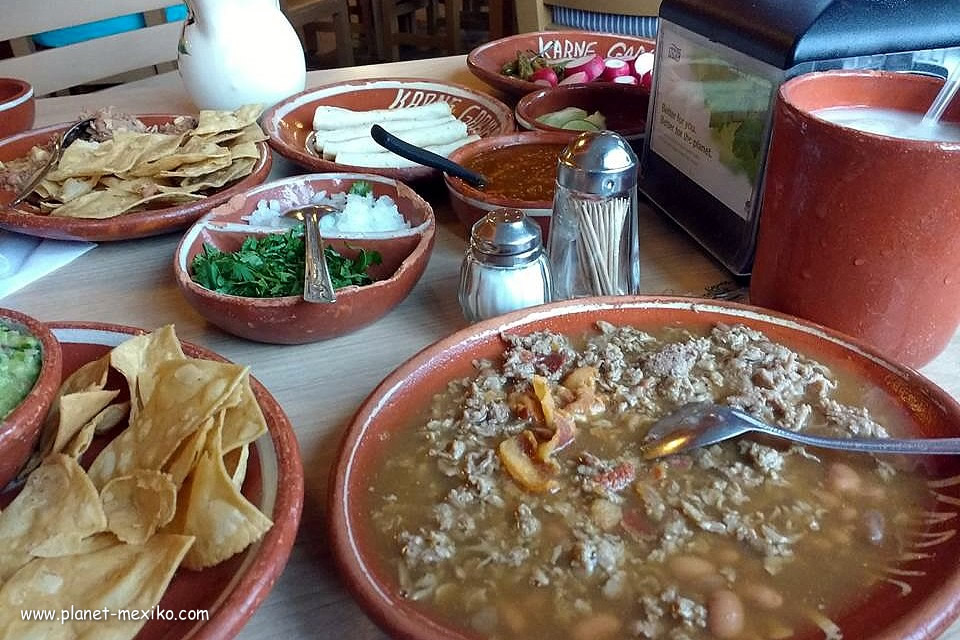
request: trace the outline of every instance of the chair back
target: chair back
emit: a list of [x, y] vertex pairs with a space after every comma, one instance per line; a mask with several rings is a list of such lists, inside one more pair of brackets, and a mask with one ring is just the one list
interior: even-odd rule
[[517, 0], [516, 7], [518, 29], [520, 33], [545, 30], [554, 28], [551, 8], [556, 7], [594, 13], [630, 16], [657, 16], [661, 0]]
[[[176, 4], [176, 0], [42, 0], [0, 0], [0, 42], [10, 40], [16, 56], [0, 61], [0, 76], [21, 78], [33, 84], [36, 95], [42, 95], [146, 67], [150, 67], [175, 60], [182, 22], [165, 22], [163, 7]], [[58, 47], [36, 50], [29, 41], [29, 36], [36, 34], [129, 14], [145, 14], [146, 27]]]

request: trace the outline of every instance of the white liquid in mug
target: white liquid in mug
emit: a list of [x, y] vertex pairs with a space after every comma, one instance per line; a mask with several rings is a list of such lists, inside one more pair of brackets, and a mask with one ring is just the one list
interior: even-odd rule
[[833, 107], [812, 111], [813, 115], [833, 123], [870, 133], [915, 140], [951, 142], [960, 142], [960, 124], [953, 122], [945, 122], [927, 123], [922, 120], [923, 114], [885, 108], [854, 106]]

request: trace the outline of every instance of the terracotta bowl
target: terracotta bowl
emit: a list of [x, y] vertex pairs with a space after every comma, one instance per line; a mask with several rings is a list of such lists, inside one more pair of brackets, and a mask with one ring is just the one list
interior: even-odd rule
[[[469, 185], [462, 180], [444, 175], [444, 179], [450, 196], [452, 207], [458, 218], [469, 231], [476, 222], [490, 211], [505, 207], [522, 210], [540, 225], [545, 242], [548, 234], [553, 203], [552, 199], [540, 201], [527, 201], [490, 195]], [[450, 155], [450, 159], [461, 164], [470, 159], [490, 150], [523, 145], [549, 143], [568, 143], [580, 132], [570, 131], [545, 132], [529, 131], [487, 138], [467, 145], [455, 151]]]
[[0, 78], [0, 139], [29, 129], [33, 127], [35, 116], [35, 100], [33, 88], [27, 81], [14, 78]]
[[[684, 298], [623, 297], [578, 300], [552, 304], [505, 315], [471, 326], [425, 349], [390, 374], [364, 402], [347, 428], [331, 472], [328, 516], [333, 556], [346, 584], [370, 617], [393, 637], [421, 640], [462, 640], [478, 638], [432, 614], [427, 608], [401, 596], [394, 569], [388, 565], [369, 525], [370, 481], [390, 453], [391, 436], [414, 425], [429, 406], [430, 398], [450, 381], [473, 373], [472, 362], [478, 359], [498, 359], [504, 351], [501, 333], [526, 334], [544, 329], [579, 336], [593, 328], [598, 319], [653, 330], [666, 327], [705, 329], [718, 323], [741, 323], [765, 332], [768, 337], [860, 380], [865, 392], [903, 417], [898, 435], [909, 437], [957, 436], [960, 429], [960, 405], [944, 391], [913, 370], [891, 362], [872, 349], [838, 333], [792, 317], [734, 303]], [[960, 538], [956, 534], [956, 505], [960, 503], [960, 458], [943, 456], [926, 462], [934, 478], [953, 478], [930, 485], [941, 498], [921, 539], [930, 541], [916, 558], [904, 562], [897, 577], [910, 587], [907, 595], [891, 584], [881, 583], [865, 591], [849, 612], [834, 618], [845, 638], [930, 639], [937, 637], [960, 613]]]
[[[298, 176], [265, 185], [236, 196], [194, 225], [181, 239], [174, 257], [174, 270], [177, 283], [186, 300], [211, 323], [232, 334], [255, 341], [278, 344], [301, 344], [327, 339], [348, 333], [371, 323], [383, 316], [405, 299], [424, 272], [434, 244], [435, 220], [431, 206], [402, 182], [380, 176], [344, 173]], [[216, 293], [197, 284], [190, 277], [189, 265], [207, 242], [224, 251], [236, 251], [246, 237], [263, 235], [277, 230], [248, 225], [242, 218], [253, 212], [260, 200], [277, 200], [283, 210], [307, 203], [315, 192], [325, 190], [329, 193], [345, 191], [358, 179], [371, 182], [375, 196], [386, 195], [394, 199], [400, 212], [411, 224], [411, 229], [389, 234], [352, 234], [344, 237], [326, 236], [324, 240], [343, 255], [354, 256], [359, 249], [376, 250], [382, 255], [382, 264], [373, 266], [369, 272], [375, 283], [364, 286], [351, 286], [336, 290], [337, 301], [331, 304], [306, 303], [301, 296], [270, 298], [252, 298]]]
[[655, 47], [655, 40], [629, 36], [596, 32], [571, 30], [535, 32], [511, 36], [484, 44], [470, 52], [467, 58], [467, 64], [471, 72], [486, 83], [499, 90], [519, 96], [541, 89], [541, 85], [504, 75], [500, 72], [503, 66], [516, 58], [518, 51], [534, 50], [549, 59], [568, 59], [596, 53], [604, 57], [632, 59], [642, 53], [652, 51]]
[[578, 107], [592, 113], [599, 111], [606, 119], [607, 129], [620, 133], [637, 151], [641, 147], [645, 132], [649, 91], [636, 86], [607, 83], [595, 83], [549, 88], [529, 93], [520, 100], [515, 110], [517, 122], [523, 129], [557, 132], [569, 131], [538, 122], [536, 118], [570, 107]]
[[[112, 218], [98, 219], [67, 218], [43, 214], [35, 207], [24, 203], [12, 210], [6, 206], [14, 197], [14, 192], [0, 189], [0, 228], [32, 236], [69, 240], [84, 240], [96, 242], [126, 240], [163, 234], [185, 228], [216, 206], [225, 202], [234, 195], [263, 182], [268, 176], [272, 163], [271, 151], [265, 141], [256, 144], [261, 156], [249, 175], [197, 201], [178, 205], [127, 213]], [[61, 123], [23, 132], [0, 141], [0, 163], [25, 156], [32, 147], [46, 145], [73, 123]], [[170, 123], [178, 115], [169, 114], [151, 114], [136, 116], [147, 125]]]
[[313, 116], [317, 107], [322, 105], [361, 110], [384, 109], [426, 105], [438, 101], [449, 101], [454, 116], [467, 123], [469, 133], [483, 137], [515, 131], [513, 112], [499, 100], [459, 84], [415, 78], [353, 80], [331, 84], [307, 90], [286, 99], [267, 111], [262, 118], [263, 127], [270, 138], [270, 144], [276, 152], [304, 167], [319, 172], [353, 172], [375, 174], [406, 181], [436, 178], [441, 172], [422, 166], [397, 169], [379, 169], [339, 164], [322, 158], [307, 142], [312, 130]]
[[0, 308], [0, 323], [31, 334], [41, 341], [42, 361], [40, 371], [32, 389], [20, 403], [0, 423], [0, 489], [8, 484], [26, 461], [32, 451], [40, 432], [40, 428], [57, 393], [61, 380], [62, 358], [60, 344], [46, 325], [24, 314], [13, 310]]

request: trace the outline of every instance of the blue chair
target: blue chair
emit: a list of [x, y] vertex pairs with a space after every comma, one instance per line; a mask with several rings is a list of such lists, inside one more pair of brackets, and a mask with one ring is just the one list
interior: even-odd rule
[[[143, 28], [146, 26], [144, 15], [140, 13], [134, 13], [59, 29], [48, 31], [34, 35], [33, 40], [37, 46], [47, 48], [63, 47], [85, 41]], [[188, 11], [186, 5], [175, 5], [165, 9], [165, 18], [167, 22], [175, 22], [186, 19]]]

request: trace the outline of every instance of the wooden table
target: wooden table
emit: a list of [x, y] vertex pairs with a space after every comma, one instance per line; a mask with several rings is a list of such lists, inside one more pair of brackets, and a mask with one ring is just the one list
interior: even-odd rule
[[[458, 269], [464, 249], [464, 232], [451, 211], [442, 187], [428, 194], [440, 222], [436, 246], [426, 273], [407, 299], [382, 320], [355, 333], [329, 341], [303, 346], [267, 346], [234, 338], [207, 324], [181, 297], [172, 276], [172, 256], [179, 234], [134, 241], [102, 244], [73, 263], [0, 302], [44, 320], [92, 320], [152, 328], [175, 322], [180, 337], [206, 346], [239, 363], [248, 364], [286, 410], [296, 430], [302, 451], [306, 492], [301, 528], [289, 564], [266, 601], [239, 635], [242, 639], [293, 638], [382, 638], [382, 634], [357, 607], [334, 572], [327, 549], [324, 519], [328, 473], [344, 426], [363, 399], [388, 372], [427, 345], [465, 326], [457, 301]], [[648, 208], [641, 207], [640, 221], [642, 290], [647, 293], [703, 294], [706, 287], [728, 279], [728, 275], [682, 232]], [[111, 105], [130, 113], [194, 112], [174, 72], [93, 94], [38, 100], [37, 126], [73, 119], [82, 109]], [[308, 76], [309, 86], [362, 77], [425, 77], [459, 82], [483, 90], [484, 86], [467, 71], [463, 55], [445, 58], [312, 72]], [[937, 360], [922, 371], [956, 397], [960, 397], [960, 334]], [[297, 168], [276, 157], [274, 177], [296, 172]], [[943, 638], [960, 640], [960, 627], [957, 623]]]

